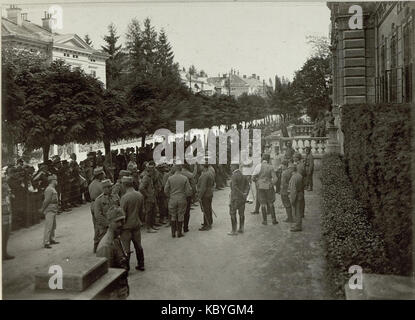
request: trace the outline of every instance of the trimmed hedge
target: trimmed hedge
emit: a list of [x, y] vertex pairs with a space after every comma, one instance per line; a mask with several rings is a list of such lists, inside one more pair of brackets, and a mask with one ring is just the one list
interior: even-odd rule
[[354, 188], [356, 195], [367, 210], [367, 213], [376, 230], [380, 232], [385, 242], [386, 253], [389, 260], [391, 269], [394, 274], [410, 275], [412, 267], [411, 177], [410, 172], [411, 150], [411, 123], [410, 119], [411, 105], [407, 104], [382, 104], [374, 105], [347, 105], [342, 108], [342, 129], [344, 133], [344, 141], [345, 157], [348, 174]]
[[322, 219], [322, 225], [323, 237], [325, 242], [329, 276], [332, 278], [338, 295], [344, 295], [343, 289], [351, 275], [348, 272], [351, 265], [358, 265], [362, 267], [364, 272], [375, 273], [388, 273], [387, 264], [387, 259], [383, 241], [381, 235], [375, 231], [368, 218], [367, 213], [362, 205], [355, 197], [354, 191], [350, 181], [347, 176], [344, 164], [339, 155], [333, 154], [326, 154], [322, 160], [322, 166], [320, 179], [322, 183], [322, 206], [323, 210]]

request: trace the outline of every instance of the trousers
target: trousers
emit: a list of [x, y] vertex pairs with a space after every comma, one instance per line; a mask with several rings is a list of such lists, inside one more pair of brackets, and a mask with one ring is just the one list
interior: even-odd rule
[[45, 213], [45, 220], [44, 239], [44, 244], [50, 244], [50, 242], [54, 240], [55, 235], [56, 223], [56, 216], [57, 212], [50, 211]]
[[205, 227], [211, 227], [213, 223], [212, 210], [212, 203], [213, 195], [211, 196], [206, 196], [202, 197], [201, 202], [202, 208], [203, 206], [204, 219]]
[[130, 243], [133, 242], [137, 260], [137, 266], [142, 267], [144, 267], [144, 252], [143, 248], [141, 244], [141, 235], [140, 228], [136, 228], [138, 229], [126, 229], [122, 230], [120, 238], [126, 252], [127, 252], [129, 259], [130, 257]]

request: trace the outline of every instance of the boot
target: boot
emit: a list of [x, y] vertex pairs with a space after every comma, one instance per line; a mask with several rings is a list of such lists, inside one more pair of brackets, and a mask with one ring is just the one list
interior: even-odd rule
[[237, 235], [237, 225], [236, 216], [231, 216], [232, 231], [227, 234], [229, 235]]
[[271, 204], [269, 208], [270, 208], [270, 212], [272, 220], [272, 224], [274, 225], [278, 224], [278, 223], [276, 219], [275, 209], [273, 204]]
[[243, 216], [240, 216], [240, 221], [239, 228], [238, 232], [241, 233], [245, 232], [244, 231], [244, 224], [245, 216], [241, 215]]
[[176, 225], [176, 221], [171, 221], [171, 227], [172, 237], [175, 238], [176, 236], [176, 230], [177, 226]]
[[263, 222], [262, 223], [263, 225], [267, 225], [267, 211], [265, 206], [262, 206], [261, 209], [262, 214], [263, 218]]
[[288, 208], [286, 208], [287, 218], [288, 219], [284, 220], [284, 222], [291, 223], [295, 221], [293, 221], [292, 212], [292, 208], [290, 207]]
[[177, 222], [177, 226], [178, 236], [179, 238], [184, 236], [182, 232], [183, 222]]

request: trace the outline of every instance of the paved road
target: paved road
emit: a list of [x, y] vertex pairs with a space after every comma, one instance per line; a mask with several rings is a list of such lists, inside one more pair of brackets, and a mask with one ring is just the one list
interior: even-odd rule
[[[197, 231], [203, 218], [198, 206], [191, 211], [190, 230], [183, 238], [171, 238], [170, 229], [164, 227], [156, 234], [142, 234], [145, 256], [146, 272], [141, 272], [134, 269], [136, 261], [134, 256], [131, 262], [132, 270], [129, 277], [132, 299], [331, 299], [325, 279], [325, 262], [321, 245], [319, 181], [315, 178], [315, 192], [306, 192], [306, 208], [303, 233], [290, 233], [288, 224], [284, 223], [285, 215], [279, 197], [276, 202], [278, 225], [262, 226], [260, 215], [250, 215], [253, 205], [247, 205], [245, 233], [234, 237], [226, 235], [230, 228], [230, 220], [227, 207], [229, 188], [215, 192], [213, 208], [218, 216], [214, 221], [213, 230], [206, 232]], [[17, 258], [3, 263], [3, 275], [4, 297], [13, 297], [32, 283], [34, 272], [45, 268], [64, 257], [80, 257], [92, 255], [92, 223], [89, 209], [86, 205], [70, 213], [58, 216], [57, 240], [62, 243], [49, 250], [41, 248], [43, 225], [39, 224], [30, 228], [17, 231], [11, 236], [9, 250]]]

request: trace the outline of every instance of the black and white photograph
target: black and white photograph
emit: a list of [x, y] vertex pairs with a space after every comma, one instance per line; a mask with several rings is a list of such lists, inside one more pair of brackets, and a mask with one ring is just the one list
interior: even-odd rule
[[[1, 4], [1, 205], [2, 227], [1, 300], [133, 300], [153, 312], [158, 319], [250, 316], [259, 319], [260, 307], [254, 303], [267, 300], [415, 300], [414, 193], [415, 170], [413, 166], [415, 102], [415, 1], [294, 1], [116, 0], [64, 1], [11, 0]], [[154, 306], [145, 301], [159, 301]]]

